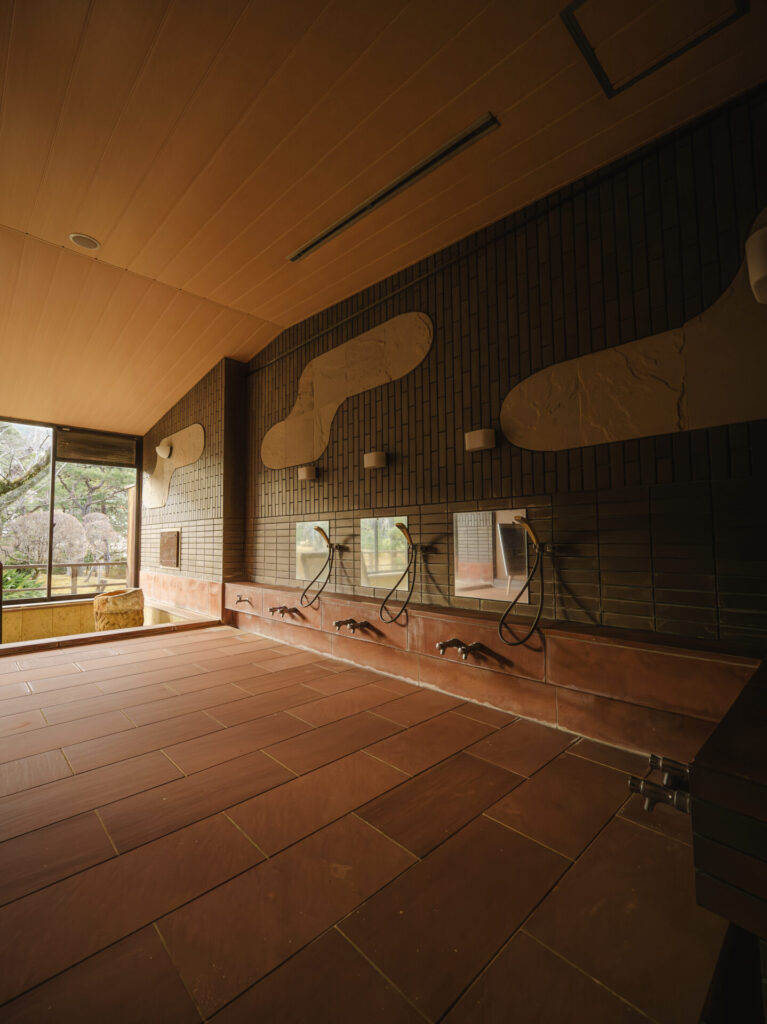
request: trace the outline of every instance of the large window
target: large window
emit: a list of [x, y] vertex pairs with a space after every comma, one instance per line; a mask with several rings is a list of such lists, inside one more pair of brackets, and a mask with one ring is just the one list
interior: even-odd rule
[[135, 439], [49, 426], [0, 421], [0, 559], [4, 564], [2, 580], [3, 600], [8, 602], [89, 595], [126, 584], [134, 548], [137, 473]]

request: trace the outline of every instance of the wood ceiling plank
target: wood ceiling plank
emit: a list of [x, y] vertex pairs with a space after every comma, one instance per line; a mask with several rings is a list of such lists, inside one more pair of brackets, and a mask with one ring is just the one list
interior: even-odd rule
[[[317, 183], [314, 169], [321, 163], [333, 163], [329, 179], [337, 183], [356, 176], [369, 159], [397, 142], [406, 130], [403, 115], [387, 131], [366, 132], [367, 138], [352, 144], [359, 127], [374, 119], [374, 113], [473, 18], [480, 16], [482, 5], [468, 5], [462, 0], [422, 0], [401, 10], [377, 35], [322, 100], [265, 159], [259, 168], [216, 215], [221, 242], [190, 278], [178, 284], [193, 291], [212, 296], [218, 286], [240, 268], [296, 215], [280, 201], [287, 193], [300, 200], [303, 216], [326, 198], [327, 192]], [[338, 148], [345, 141], [346, 161], [329, 161], [327, 156]], [[200, 249], [198, 260], [204, 261], [207, 254]], [[283, 250], [278, 258], [283, 259], [289, 250]], [[460, 80], [454, 80], [454, 88], [460, 88]], [[426, 109], [418, 102], [416, 110]]]
[[125, 266], [131, 265], [137, 254], [162, 227], [168, 212], [187, 191], [246, 113], [272, 76], [326, 4], [327, 0], [283, 0], [279, 3], [264, 4], [251, 0], [213, 65], [204, 83], [199, 87], [152, 164], [152, 172], [145, 177], [121, 215], [110, 236], [110, 257]]
[[18, 401], [25, 404], [34, 400], [36, 392], [55, 383], [57, 378], [51, 376], [51, 357], [61, 347], [63, 339], [71, 329], [86, 292], [96, 266], [93, 261], [79, 261], [70, 258], [64, 249], [53, 250], [56, 254], [55, 268], [51, 276], [47, 293], [38, 295], [38, 306], [40, 314], [34, 327], [28, 323], [18, 329], [25, 331], [20, 337], [24, 358], [24, 375], [19, 381]]
[[519, 180], [510, 175], [503, 187], [475, 202], [454, 209], [453, 215], [391, 252], [380, 251], [374, 261], [365, 261], [358, 252], [355, 266], [340, 285], [336, 284], [305, 298], [294, 307], [279, 310], [280, 319], [300, 321], [313, 311], [367, 286], [394, 271], [388, 268], [408, 265], [427, 253], [440, 249], [466, 234], [465, 223], [489, 224], [503, 215], [502, 210], [521, 207], [635, 148], [641, 139], [649, 140], [689, 120], [691, 108], [703, 112], [755, 85], [764, 78], [761, 57], [753, 47], [746, 62], [738, 52], [711, 65], [701, 74], [693, 77], [664, 96], [657, 97], [640, 110], [621, 119], [618, 125], [603, 125], [593, 132], [585, 131], [575, 148], [561, 152], [543, 166], [538, 165]]
[[[252, 282], [245, 293], [225, 295], [232, 304], [255, 314], [264, 299], [275, 300], [285, 291], [306, 280], [354, 244], [354, 238], [374, 233], [376, 223], [387, 224], [396, 216], [396, 210], [418, 206], [424, 196], [443, 187], [440, 183], [462, 177], [467, 167], [482, 177], [483, 169], [514, 138], [522, 138], [521, 126], [509, 121], [509, 111], [530, 97], [532, 110], [540, 109], [540, 123], [562, 110], [562, 98], [574, 94], [558, 85], [558, 75], [549, 68], [570, 68], [570, 87], [578, 95], [596, 95], [600, 90], [582, 61], [566, 61], [572, 54], [571, 40], [557, 18], [539, 28], [535, 22], [519, 28], [519, 37], [529, 33], [531, 38], [510, 53], [505, 45], [502, 50], [507, 57], [496, 65], [485, 65], [487, 73], [464, 90], [415, 133], [401, 140], [376, 164], [375, 176], [338, 191], [330, 203], [318, 205], [318, 211], [262, 256], [248, 264], [247, 270]], [[481, 112], [492, 108], [501, 118], [501, 128], [468, 149], [324, 247], [321, 251], [297, 265], [285, 262], [285, 255], [346, 213], [378, 187], [382, 187], [477, 118]], [[413, 94], [408, 94], [401, 106], [404, 118], [406, 109], [420, 109]], [[554, 83], [549, 103], [540, 89], [546, 82]], [[236, 279], [240, 286], [247, 281], [244, 270]]]
[[3, 94], [3, 114], [0, 132], [0, 223], [26, 230], [35, 195], [45, 167], [67, 86], [89, 10], [89, 0], [70, 0], [66, 4], [56, 0], [27, 0], [14, 6]]
[[658, 62], [689, 45], [706, 32], [718, 25], [732, 13], [732, 4], [726, 0], [666, 0], [662, 5], [654, 7], [596, 47], [597, 56], [614, 86], [619, 86], [651, 68]]
[[[138, 75], [167, 9], [167, 0], [130, 0], [96, 0], [85, 30], [53, 145], [28, 223], [28, 231], [41, 237], [64, 243], [72, 231], [89, 232], [93, 229], [81, 204], [111, 134]], [[81, 212], [85, 220], [74, 221], [76, 212]]]
[[202, 259], [205, 263], [227, 240], [231, 225], [224, 215], [223, 207], [229, 207], [233, 195], [294, 128], [295, 123], [306, 117], [354, 60], [358, 51], [365, 48], [402, 5], [403, 0], [391, 0], [386, 4], [359, 4], [357, 0], [335, 0], [322, 13], [266, 86], [236, 132], [218, 151], [210, 165], [173, 209], [161, 231], [131, 265], [131, 269], [176, 284], [188, 278]]
[[75, 220], [92, 224], [92, 232], [102, 243], [101, 257], [111, 262], [109, 245], [111, 232], [135, 191], [152, 169], [154, 160], [226, 41], [245, 5], [245, 0], [172, 0], [170, 8], [152, 45], [128, 99], [117, 121], [84, 197], [75, 214]]

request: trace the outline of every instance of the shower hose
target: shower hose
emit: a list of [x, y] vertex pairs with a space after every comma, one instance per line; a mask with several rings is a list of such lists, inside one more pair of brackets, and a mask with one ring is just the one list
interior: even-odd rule
[[[537, 627], [542, 613], [544, 598], [544, 579], [541, 564], [541, 545], [535, 532], [526, 519], [520, 519], [516, 521], [529, 535], [535, 552], [535, 556], [532, 567], [528, 572], [525, 582], [520, 590], [504, 611], [498, 624], [498, 636], [503, 643], [508, 646], [522, 646], [531, 638]], [[525, 592], [529, 591], [531, 583], [540, 567], [540, 592], [536, 612], [532, 623], [523, 636], [512, 640], [507, 639], [503, 630], [511, 630], [505, 621], [521, 599]]]

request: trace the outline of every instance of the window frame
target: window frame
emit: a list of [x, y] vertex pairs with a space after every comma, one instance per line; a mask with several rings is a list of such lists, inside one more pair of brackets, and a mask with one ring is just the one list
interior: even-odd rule
[[45, 597], [17, 598], [6, 598], [0, 593], [0, 601], [3, 607], [31, 605], [55, 602], [92, 601], [95, 595], [79, 595], [65, 594], [55, 595], [51, 593], [53, 558], [54, 505], [55, 491], [56, 468], [59, 463], [63, 465], [72, 464], [104, 466], [108, 464], [96, 460], [80, 459], [56, 459], [58, 433], [76, 430], [94, 434], [129, 439], [136, 442], [136, 455], [134, 463], [123, 467], [136, 469], [136, 489], [137, 527], [132, 564], [127, 565], [129, 574], [137, 578], [140, 564], [140, 515], [142, 491], [142, 437], [138, 435], [58, 424], [42, 421], [0, 415], [0, 422], [5, 422], [51, 429], [51, 460], [49, 486], [49, 505], [48, 542]]

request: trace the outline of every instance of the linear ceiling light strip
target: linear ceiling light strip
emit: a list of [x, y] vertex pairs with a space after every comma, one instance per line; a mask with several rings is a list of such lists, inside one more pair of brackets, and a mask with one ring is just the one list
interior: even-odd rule
[[298, 262], [357, 221], [410, 186], [440, 165], [499, 126], [500, 121], [489, 112], [479, 120], [387, 186], [364, 201], [348, 214], [287, 257], [290, 262]]

